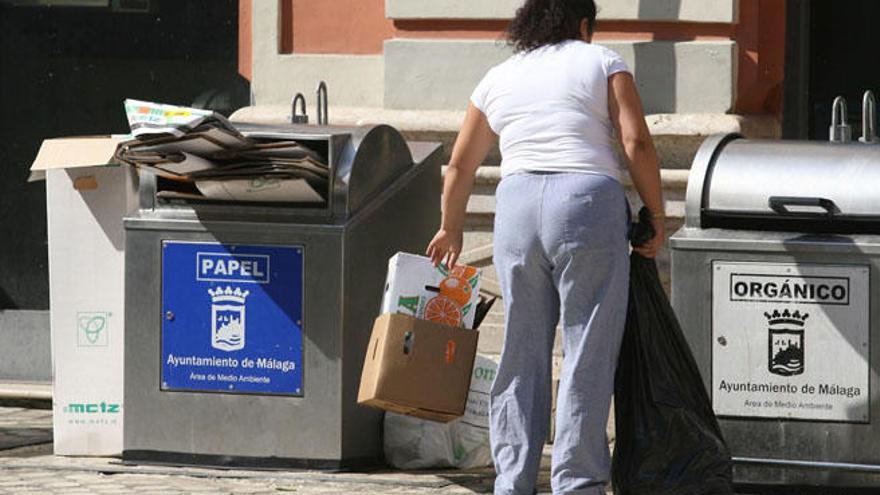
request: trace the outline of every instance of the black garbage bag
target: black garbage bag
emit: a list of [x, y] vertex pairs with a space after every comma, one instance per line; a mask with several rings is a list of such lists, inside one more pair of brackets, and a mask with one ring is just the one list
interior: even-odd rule
[[[714, 414], [695, 361], [660, 282], [655, 262], [632, 252], [628, 312], [615, 383], [615, 405], [616, 439], [613, 457], [612, 483], [615, 495], [698, 495], [733, 494], [731, 457]], [[654, 237], [650, 225], [650, 213], [643, 208], [631, 236], [634, 246]]]

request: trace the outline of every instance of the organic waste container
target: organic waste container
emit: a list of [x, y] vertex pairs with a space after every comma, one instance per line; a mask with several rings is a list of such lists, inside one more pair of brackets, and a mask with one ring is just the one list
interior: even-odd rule
[[781, 485], [876, 486], [880, 478], [880, 382], [873, 359], [880, 351], [880, 221], [880, 203], [876, 190], [880, 180], [880, 148], [871, 138], [849, 143], [844, 132], [832, 132], [835, 142], [747, 140], [732, 134], [708, 138], [695, 158], [687, 191], [685, 226], [672, 236], [672, 302], [711, 396], [714, 409], [734, 457], [736, 482]]

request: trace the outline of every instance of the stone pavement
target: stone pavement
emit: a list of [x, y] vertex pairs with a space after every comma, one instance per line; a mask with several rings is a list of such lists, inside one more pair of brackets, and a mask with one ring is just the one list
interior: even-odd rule
[[[152, 495], [205, 494], [349, 494], [356, 493], [364, 495], [393, 494], [436, 495], [490, 493], [494, 476], [491, 469], [467, 470], [437, 470], [416, 472], [380, 471], [353, 473], [331, 473], [312, 471], [259, 471], [128, 465], [115, 458], [58, 457], [52, 455], [51, 410], [0, 406], [0, 494], [97, 494], [102, 495], [143, 493]], [[545, 466], [541, 474], [541, 491], [549, 493], [547, 462], [550, 458], [545, 454]]]
[[[314, 471], [274, 471], [215, 469], [138, 465], [130, 465], [116, 458], [100, 457], [61, 457], [52, 455], [52, 414], [45, 402], [24, 401], [11, 407], [9, 401], [0, 403], [0, 495], [21, 495], [30, 494], [53, 495], [69, 494], [122, 495], [133, 494], [166, 495], [196, 494], [313, 495], [386, 495], [406, 494], [415, 495], [446, 495], [491, 493], [495, 474], [491, 468], [470, 470], [382, 471], [333, 473]], [[549, 493], [549, 448], [544, 453], [539, 482], [540, 493]]]
[[0, 456], [3, 450], [26, 446], [50, 443], [52, 442], [52, 410], [17, 407], [0, 407]]

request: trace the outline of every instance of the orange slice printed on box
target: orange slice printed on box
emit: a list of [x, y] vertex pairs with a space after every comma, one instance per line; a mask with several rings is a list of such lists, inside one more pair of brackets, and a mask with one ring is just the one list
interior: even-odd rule
[[467, 280], [476, 275], [478, 271], [475, 267], [464, 265], [457, 265], [449, 272], [449, 276]]
[[447, 277], [439, 284], [440, 294], [451, 299], [461, 307], [470, 302], [473, 291], [472, 287], [468, 284], [467, 280], [463, 278], [455, 277], [451, 275]]
[[460, 306], [449, 298], [441, 295], [433, 298], [428, 301], [425, 307], [425, 319], [429, 321], [435, 322], [451, 326], [460, 326], [462, 316]]

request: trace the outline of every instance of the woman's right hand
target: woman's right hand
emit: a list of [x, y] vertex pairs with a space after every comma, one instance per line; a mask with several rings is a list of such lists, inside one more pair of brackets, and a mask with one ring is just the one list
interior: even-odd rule
[[[464, 122], [455, 143], [444, 178], [441, 212], [441, 227], [428, 246], [426, 253], [436, 267], [445, 257], [447, 264], [451, 269], [455, 266], [463, 245], [463, 227], [467, 211], [467, 206], [477, 169], [498, 138], [492, 130], [485, 115], [471, 103], [469, 103]], [[443, 228], [450, 225], [457, 228]]]
[[449, 268], [454, 268], [462, 249], [463, 241], [463, 233], [461, 229], [456, 231], [440, 228], [428, 246], [426, 253], [431, 259], [432, 263], [436, 266], [446, 258], [446, 263]]

